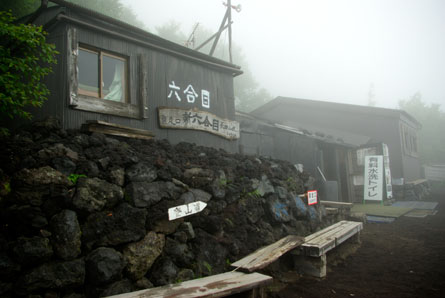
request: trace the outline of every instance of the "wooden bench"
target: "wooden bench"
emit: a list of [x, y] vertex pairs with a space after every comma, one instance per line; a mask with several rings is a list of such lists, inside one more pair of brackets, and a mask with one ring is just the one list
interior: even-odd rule
[[417, 179], [417, 180], [406, 182], [406, 184], [416, 186], [414, 185], [424, 184], [422, 183], [426, 183], [429, 181], [426, 179]]
[[320, 200], [321, 205], [325, 206], [326, 214], [330, 215], [333, 214], [340, 214], [349, 215], [350, 213], [350, 209], [353, 207], [353, 203], [344, 202], [332, 201], [328, 201]]
[[363, 222], [341, 221], [304, 238], [304, 243], [293, 252], [295, 255], [295, 265], [301, 273], [317, 277], [322, 277], [326, 276], [326, 263], [327, 265], [326, 253], [336, 247], [350, 238], [354, 236], [357, 243], [361, 242], [359, 237], [360, 232], [363, 228]]
[[245, 293], [247, 297], [264, 297], [264, 286], [272, 281], [272, 277], [257, 273], [252, 273], [248, 274], [240, 272], [233, 272], [229, 272], [220, 274], [169, 285], [132, 292], [113, 296], [109, 296], [114, 298], [169, 297], [181, 298], [196, 297], [223, 297], [234, 294], [241, 293]]
[[252, 272], [265, 267], [276, 260], [281, 256], [287, 252], [297, 247], [303, 243], [303, 237], [289, 235], [270, 245], [259, 249], [242, 259], [236, 262], [231, 264], [231, 266], [245, 271]]

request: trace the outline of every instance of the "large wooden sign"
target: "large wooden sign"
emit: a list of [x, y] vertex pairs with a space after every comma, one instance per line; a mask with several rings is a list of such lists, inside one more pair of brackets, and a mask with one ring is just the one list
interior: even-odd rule
[[372, 200], [383, 201], [383, 174], [384, 170], [383, 165], [383, 156], [374, 155], [370, 156], [365, 156], [365, 161], [364, 184], [364, 200]]
[[196, 201], [185, 205], [182, 205], [171, 208], [168, 209], [168, 213], [169, 219], [170, 221], [179, 218], [198, 213], [202, 211], [207, 205], [205, 202], [200, 201]]
[[202, 111], [195, 109], [185, 109], [175, 108], [159, 107], [158, 110], [159, 123], [161, 128], [187, 129], [204, 131], [229, 139], [238, 139], [240, 135], [239, 122], [222, 118], [208, 112]]

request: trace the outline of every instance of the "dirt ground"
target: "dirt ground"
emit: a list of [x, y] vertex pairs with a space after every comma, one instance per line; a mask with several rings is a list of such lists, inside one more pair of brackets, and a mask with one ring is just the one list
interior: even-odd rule
[[[437, 215], [421, 218], [400, 217], [395, 222], [388, 224], [381, 224], [369, 223], [365, 225], [361, 235], [362, 244], [357, 251], [336, 265], [330, 265], [328, 253], [328, 272], [326, 278], [322, 279], [294, 276], [291, 282], [288, 277], [287, 285], [276, 293], [278, 297], [392, 297], [445, 297], [445, 194], [437, 195], [427, 201], [435, 201], [439, 202]], [[282, 281], [287, 278], [282, 277]]]

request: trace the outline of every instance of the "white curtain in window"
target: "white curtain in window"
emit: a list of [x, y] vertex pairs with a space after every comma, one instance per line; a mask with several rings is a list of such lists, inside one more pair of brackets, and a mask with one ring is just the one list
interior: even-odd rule
[[105, 99], [115, 101], [122, 101], [123, 96], [124, 92], [123, 88], [124, 84], [123, 79], [123, 75], [124, 67], [123, 63], [117, 63], [115, 66], [114, 77], [112, 82], [109, 88], [109, 92], [105, 97]]

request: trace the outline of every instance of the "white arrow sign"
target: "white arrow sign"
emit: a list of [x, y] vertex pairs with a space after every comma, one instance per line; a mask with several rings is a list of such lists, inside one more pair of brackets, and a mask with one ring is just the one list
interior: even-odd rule
[[183, 217], [201, 212], [207, 205], [207, 204], [201, 201], [197, 201], [185, 205], [175, 206], [177, 207], [169, 208], [168, 211], [169, 219], [170, 221], [176, 219]]

